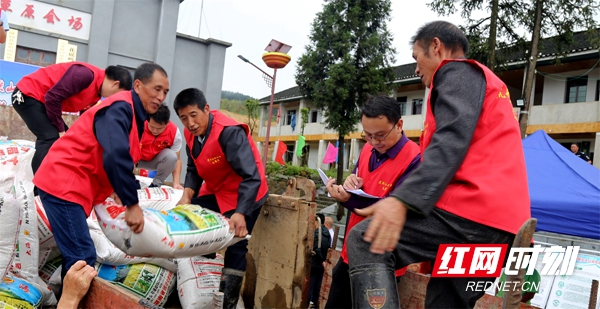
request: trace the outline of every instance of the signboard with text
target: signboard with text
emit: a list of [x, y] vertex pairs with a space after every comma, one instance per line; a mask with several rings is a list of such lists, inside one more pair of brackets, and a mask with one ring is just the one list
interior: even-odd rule
[[[592, 280], [600, 278], [600, 256], [595, 256], [582, 254], [578, 256], [574, 271], [572, 276], [556, 276], [545, 308], [550, 309], [556, 308], [557, 309], [565, 308], [574, 309], [578, 308], [583, 309], [588, 309], [589, 300]], [[600, 308], [600, 294], [598, 294], [598, 299], [596, 308]]]
[[92, 15], [88, 13], [38, 1], [32, 0], [13, 0], [11, 1], [2, 1], [0, 8], [6, 12], [11, 26], [15, 25], [49, 32], [81, 39], [85, 40], [89, 39], [90, 30]]
[[10, 29], [7, 33], [7, 36], [4, 48], [4, 55], [3, 59], [9, 61], [14, 61], [16, 53], [17, 45], [18, 30], [14, 29]]
[[0, 60], [0, 106], [12, 106], [11, 96], [18, 81], [24, 76], [36, 71], [39, 67], [37, 66], [26, 64]]

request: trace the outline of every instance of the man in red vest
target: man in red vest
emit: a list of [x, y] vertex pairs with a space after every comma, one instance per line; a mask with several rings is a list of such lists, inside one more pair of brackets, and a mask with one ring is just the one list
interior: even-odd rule
[[33, 173], [36, 173], [42, 161], [55, 141], [66, 132], [67, 127], [62, 118], [62, 112], [81, 112], [96, 104], [103, 97], [107, 97], [120, 91], [131, 89], [132, 80], [131, 75], [127, 69], [116, 66], [110, 66], [103, 70], [90, 64], [82, 62], [69, 62], [56, 64], [41, 68], [34, 72], [22, 78], [17, 84], [12, 96], [12, 105], [36, 138], [36, 149], [32, 162]]
[[[215, 110], [211, 111], [204, 95], [199, 89], [189, 88], [179, 92], [174, 101], [174, 109], [185, 127], [184, 134], [186, 140], [188, 160], [183, 196], [178, 204], [196, 204], [220, 213], [229, 218], [230, 231], [235, 232], [235, 237], [244, 237], [251, 233], [262, 206], [268, 198], [268, 191], [264, 168], [258, 152], [247, 125], [236, 121]], [[224, 293], [224, 308], [235, 308], [238, 301], [242, 280], [246, 269], [246, 256], [248, 240], [244, 240], [227, 248], [224, 258], [224, 266], [219, 290]]]
[[[381, 199], [365, 198], [350, 193], [345, 190], [361, 189], [369, 194], [382, 198], [388, 197], [392, 190], [396, 188], [419, 166], [421, 157], [419, 146], [414, 142], [408, 139], [403, 131], [403, 123], [400, 106], [396, 100], [388, 96], [380, 95], [368, 99], [361, 110], [361, 122], [363, 129], [363, 137], [367, 142], [361, 152], [356, 166], [352, 174], [347, 177], [343, 185], [335, 185], [335, 179], [330, 179], [326, 186], [330, 195], [351, 211], [367, 207]], [[341, 252], [341, 257], [332, 272], [332, 281], [328, 299], [325, 308], [352, 308], [352, 303], [350, 281], [348, 270], [347, 242], [345, 240]], [[365, 218], [350, 211], [346, 226], [346, 235], [354, 226]], [[397, 277], [403, 275], [406, 269], [401, 269], [396, 272]]]
[[[412, 38], [413, 56], [417, 63], [415, 72], [429, 90], [425, 121], [420, 143], [423, 163], [388, 197], [367, 208], [355, 210], [359, 215], [372, 217], [354, 226], [347, 237], [353, 304], [355, 308], [367, 308], [375, 300], [383, 308], [400, 308], [393, 269], [422, 261], [434, 261], [440, 244], [511, 244], [521, 225], [531, 216], [524, 156], [518, 121], [514, 118], [512, 105], [506, 85], [486, 67], [472, 60], [465, 59], [469, 41], [459, 28], [449, 22], [437, 21], [423, 25]], [[496, 278], [459, 278], [432, 277], [428, 283], [425, 308], [472, 308], [484, 292], [466, 288], [469, 281], [484, 285]]]
[[173, 175], [173, 188], [183, 190], [183, 188], [180, 183], [180, 177], [182, 166], [180, 158], [180, 151], [182, 144], [182, 136], [179, 129], [174, 123], [170, 121], [170, 111], [167, 105], [163, 104], [159, 108], [155, 114], [149, 115], [149, 120], [145, 123], [145, 127], [141, 142], [141, 159], [137, 167], [150, 170], [156, 170], [156, 174], [150, 187], [160, 187], [171, 172]]
[[142, 211], [138, 203], [137, 184], [133, 170], [135, 165], [140, 159], [140, 141], [148, 115], [156, 112], [163, 102], [169, 89], [169, 81], [163, 68], [153, 63], [145, 63], [136, 69], [132, 91], [119, 92], [107, 98], [84, 113], [62, 137], [56, 141], [34, 177], [33, 182], [37, 187], [58, 247], [62, 255], [62, 277], [79, 260], [85, 260], [88, 265], [93, 266], [96, 260], [96, 251], [86, 221], [94, 205], [103, 202], [111, 195], [120, 204], [126, 206], [125, 221], [134, 233], [142, 232], [144, 225]]

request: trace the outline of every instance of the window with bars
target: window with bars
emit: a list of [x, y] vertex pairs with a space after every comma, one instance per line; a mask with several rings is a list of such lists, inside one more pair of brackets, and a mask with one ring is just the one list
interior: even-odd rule
[[566, 94], [565, 103], [586, 102], [586, 97], [588, 78], [586, 75], [581, 77], [573, 78], [567, 78]]
[[423, 99], [413, 99], [412, 102], [412, 115], [420, 115], [422, 112]]
[[403, 116], [406, 115], [406, 111], [407, 97], [405, 96], [401, 97], [397, 97], [396, 99], [399, 105], [401, 111], [401, 115]]
[[16, 56], [15, 61], [18, 62], [30, 64], [45, 67], [56, 63], [56, 52], [51, 52], [33, 49], [28, 48], [20, 46], [17, 46]]
[[[291, 125], [292, 120], [292, 116], [293, 114], [295, 118], [296, 112], [296, 110], [288, 110], [286, 114], [285, 122], [284, 125]], [[299, 120], [295, 119], [297, 123], [297, 121]]]

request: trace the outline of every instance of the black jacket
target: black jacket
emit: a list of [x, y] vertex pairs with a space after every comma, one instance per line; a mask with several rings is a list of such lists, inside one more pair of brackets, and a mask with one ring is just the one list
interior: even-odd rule
[[318, 268], [323, 269], [322, 263], [326, 260], [328, 249], [330, 248], [331, 240], [331, 236], [327, 228], [322, 224], [320, 228], [321, 232], [321, 245], [319, 249], [318, 236], [319, 238], [319, 228], [315, 229], [314, 235], [313, 250], [315, 254], [312, 259], [312, 269]]

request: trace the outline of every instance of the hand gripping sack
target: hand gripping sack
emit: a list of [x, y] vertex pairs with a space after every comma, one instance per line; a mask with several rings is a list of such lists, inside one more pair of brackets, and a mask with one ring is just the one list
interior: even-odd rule
[[133, 233], [124, 220], [126, 207], [118, 205], [111, 199], [107, 199], [107, 201], [94, 207], [102, 230], [109, 240], [118, 248], [127, 254], [142, 257], [183, 258], [211, 254], [242, 240], [245, 238], [234, 238], [234, 233], [229, 232], [229, 220], [220, 214], [201, 207], [197, 205], [180, 205], [168, 211], [160, 211], [152, 209], [142, 209], [145, 221], [143, 231], [138, 234]]
[[129, 255], [120, 250], [111, 242], [108, 239], [101, 230], [90, 229], [90, 233], [96, 249], [97, 261], [99, 263], [110, 265], [121, 265], [132, 264], [147, 263], [156, 265], [166, 269], [172, 272], [177, 272], [177, 265], [175, 260], [171, 259], [148, 257], [138, 257]]

